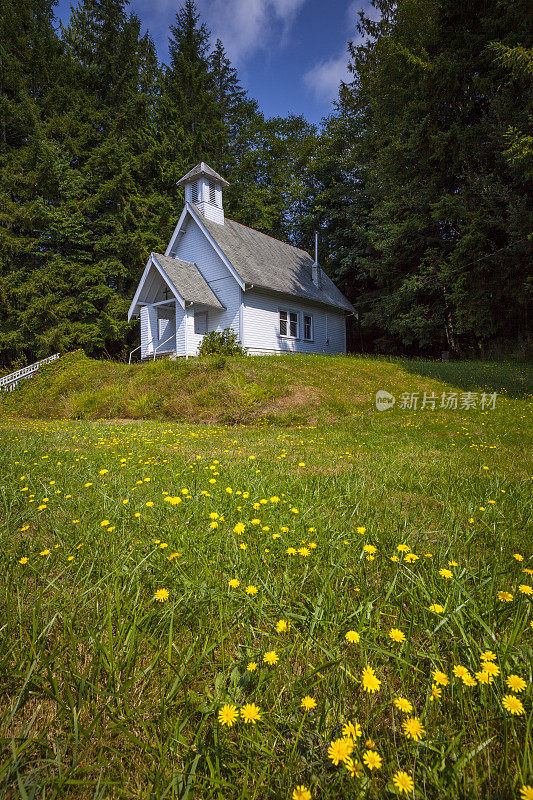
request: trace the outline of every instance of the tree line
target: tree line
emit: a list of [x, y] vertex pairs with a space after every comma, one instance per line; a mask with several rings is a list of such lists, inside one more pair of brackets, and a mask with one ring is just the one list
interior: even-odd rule
[[153, 41], [125, 0], [79, 0], [64, 28], [54, 17], [54, 0], [0, 0], [0, 364], [13, 365], [81, 347], [90, 355], [120, 357], [132, 347], [139, 331], [125, 320], [129, 303], [150, 250], [164, 250], [184, 203], [175, 182], [193, 165], [203, 159], [231, 181], [223, 199], [227, 216], [311, 251], [315, 229], [320, 231], [321, 264], [358, 309], [349, 330], [353, 350], [433, 355], [444, 349], [460, 354], [485, 354], [494, 348], [510, 351], [527, 346], [530, 308], [531, 200], [533, 149], [531, 93], [532, 59], [524, 0], [492, 0], [459, 4], [453, 0], [373, 0], [373, 15], [360, 13], [358, 43], [349, 43], [350, 79], [342, 84], [331, 114], [317, 127], [299, 116], [265, 118], [257, 102], [245, 92], [220, 40], [214, 43], [192, 0], [178, 7], [169, 35], [169, 64], [159, 63]]

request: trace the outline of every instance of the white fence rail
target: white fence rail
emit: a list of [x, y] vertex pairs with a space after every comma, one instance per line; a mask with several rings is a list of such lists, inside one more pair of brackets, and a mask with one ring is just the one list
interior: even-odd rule
[[27, 366], [10, 374], [0, 377], [0, 390], [11, 391], [16, 388], [16, 387], [21, 380], [32, 377], [38, 370], [41, 366], [49, 363], [59, 358], [61, 354], [57, 353], [56, 354]]

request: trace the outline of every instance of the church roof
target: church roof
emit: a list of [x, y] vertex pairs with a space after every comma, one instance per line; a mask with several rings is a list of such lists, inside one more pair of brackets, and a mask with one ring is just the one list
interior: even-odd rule
[[320, 269], [320, 288], [312, 282], [312, 270], [313, 260], [307, 252], [229, 219], [225, 218], [223, 226], [205, 218], [194, 205], [201, 221], [243, 281], [256, 287], [303, 298], [352, 312], [354, 308], [324, 272]]
[[156, 253], [152, 253], [178, 292], [185, 301], [201, 304], [220, 310], [225, 308], [220, 302], [194, 263]]
[[182, 185], [204, 175], [215, 180], [224, 187], [229, 186], [229, 183], [221, 176], [204, 162], [200, 162], [182, 177], [177, 183], [178, 185]]

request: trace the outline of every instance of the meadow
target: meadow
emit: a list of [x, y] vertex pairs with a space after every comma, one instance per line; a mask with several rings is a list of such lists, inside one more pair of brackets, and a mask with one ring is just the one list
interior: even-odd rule
[[[78, 357], [59, 361], [0, 402], [0, 567], [2, 571], [0, 631], [0, 798], [158, 798], [305, 800], [325, 798], [533, 799], [532, 667], [533, 607], [531, 386], [524, 366], [308, 357], [114, 366]], [[392, 410], [377, 412], [372, 397], [381, 388], [398, 398]], [[403, 392], [419, 394], [416, 410], [400, 400]]]

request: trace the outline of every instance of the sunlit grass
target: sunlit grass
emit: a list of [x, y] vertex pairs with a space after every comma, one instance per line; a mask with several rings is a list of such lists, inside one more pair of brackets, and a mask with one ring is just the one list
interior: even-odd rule
[[[2, 614], [0, 633], [0, 683], [2, 687], [0, 793], [5, 797], [86, 798], [291, 798], [298, 787], [302, 798], [414, 797], [441, 798], [520, 798], [521, 787], [533, 784], [531, 720], [532, 602], [530, 411], [528, 400], [499, 397], [494, 411], [374, 411], [367, 400], [335, 424], [231, 427], [152, 422], [122, 425], [73, 421], [6, 420], [0, 429]], [[416, 390], [416, 361], [398, 374], [398, 366], [367, 360], [364, 385], [400, 392], [402, 375], [410, 376], [409, 392]], [[347, 368], [343, 379], [355, 387], [360, 379]], [[313, 370], [302, 360], [308, 386]]]

